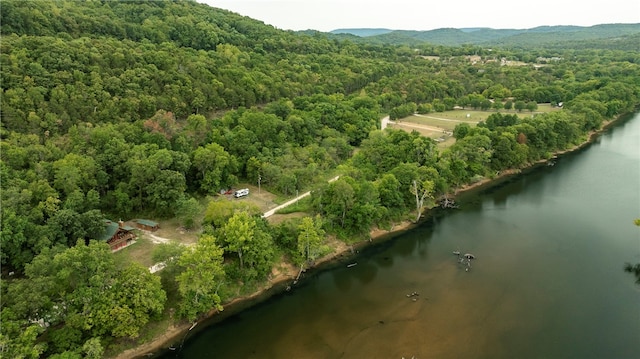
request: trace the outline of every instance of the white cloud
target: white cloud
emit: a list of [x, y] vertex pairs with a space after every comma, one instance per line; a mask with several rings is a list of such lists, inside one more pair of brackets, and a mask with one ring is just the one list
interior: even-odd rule
[[447, 27], [454, 27], [528, 28], [545, 25], [571, 25], [588, 26], [607, 23], [640, 23], [640, 2], [636, 0], [614, 0], [590, 2], [576, 1], [539, 0], [530, 2], [517, 2], [501, 0], [455, 0], [433, 1], [405, 0], [384, 1], [344, 0], [340, 1], [330, 0], [198, 0], [200, 2], [235, 12], [257, 19], [281, 29], [299, 30], [312, 29], [323, 31], [328, 31], [339, 28], [356, 28], [360, 27], [417, 30], [426, 30]]

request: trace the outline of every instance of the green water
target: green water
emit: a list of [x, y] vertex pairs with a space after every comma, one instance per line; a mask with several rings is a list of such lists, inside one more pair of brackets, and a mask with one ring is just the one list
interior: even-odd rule
[[[450, 211], [388, 242], [365, 250], [352, 260], [358, 265], [348, 268], [344, 264], [304, 279], [302, 285], [198, 333], [189, 334], [183, 346], [165, 357], [196, 358], [572, 358], [640, 358], [640, 288], [623, 268], [625, 262], [640, 262], [640, 228], [633, 226], [633, 219], [640, 217], [640, 113], [633, 118], [613, 128], [585, 150], [561, 158], [554, 167], [543, 167], [469, 199], [457, 210]], [[454, 250], [472, 253], [477, 257], [468, 273], [457, 261]], [[406, 297], [415, 291], [419, 295]]]

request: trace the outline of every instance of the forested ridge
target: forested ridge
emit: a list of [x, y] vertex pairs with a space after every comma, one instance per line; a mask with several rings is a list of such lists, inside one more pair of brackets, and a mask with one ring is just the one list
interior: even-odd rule
[[488, 47], [498, 46], [504, 48], [514, 48], [534, 50], [551, 49], [556, 50], [569, 47], [576, 49], [596, 48], [601, 49], [623, 49], [629, 51], [638, 51], [640, 47], [636, 39], [640, 34], [640, 24], [601, 24], [589, 27], [573, 26], [543, 26], [527, 29], [461, 28], [463, 29], [448, 28], [420, 31], [377, 29], [343, 29], [331, 31], [335, 34], [351, 34], [362, 37], [350, 37], [354, 40], [369, 43], [404, 44], [415, 46], [426, 43], [448, 46], [459, 46], [467, 44]]
[[[328, 252], [327, 234], [349, 243], [368, 238], [371, 227], [386, 227], [405, 219], [416, 220], [439, 197], [505, 170], [521, 168], [585, 141], [589, 132], [600, 129], [604, 122], [634, 110], [640, 103], [640, 54], [620, 48], [590, 48], [588, 42], [556, 49], [534, 50], [424, 44], [415, 46], [360, 43], [318, 32], [300, 33], [279, 30], [258, 21], [190, 1], [5, 1], [1, 5], [0, 71], [1, 75], [0, 182], [2, 194], [0, 355], [7, 358], [98, 358], [147, 339], [150, 327], [183, 320], [192, 321], [263, 282], [280, 260], [304, 267]], [[154, 275], [140, 264], [117, 261], [102, 240], [105, 219], [135, 218], [178, 218], [185, 228], [203, 228], [196, 245], [159, 244], [153, 259], [168, 266]], [[456, 107], [493, 111], [491, 117], [475, 126], [460, 123], [453, 132], [457, 143], [445, 149], [420, 134], [380, 128], [380, 117], [402, 118], [411, 114], [448, 111]], [[217, 200], [216, 194], [240, 183], [254, 183], [259, 178], [264, 189], [288, 197], [299, 191], [314, 189], [310, 199], [300, 205], [306, 216], [271, 225], [256, 208], [237, 201]], [[561, 111], [533, 114], [538, 102], [562, 107]], [[520, 62], [520, 66], [504, 66], [505, 60]], [[336, 182], [325, 182], [336, 173], [342, 176]]]

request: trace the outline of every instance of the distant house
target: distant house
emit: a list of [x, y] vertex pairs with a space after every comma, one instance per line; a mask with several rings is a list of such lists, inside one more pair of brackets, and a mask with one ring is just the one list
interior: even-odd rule
[[156, 222], [150, 220], [142, 219], [137, 219], [133, 221], [139, 229], [150, 231], [155, 231], [159, 228], [159, 224]]
[[133, 243], [136, 238], [136, 236], [133, 231], [135, 228], [129, 226], [125, 226], [123, 221], [116, 222], [109, 220], [105, 220], [106, 231], [103, 236], [99, 239], [104, 241], [110, 246], [113, 251], [123, 248]]

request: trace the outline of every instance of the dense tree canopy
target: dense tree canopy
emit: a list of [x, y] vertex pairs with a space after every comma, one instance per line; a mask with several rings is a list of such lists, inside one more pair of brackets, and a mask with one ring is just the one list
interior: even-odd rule
[[140, 330], [151, 319], [156, 318], [163, 310], [166, 297], [160, 283], [160, 279], [138, 264], [132, 264], [119, 268], [116, 264], [108, 245], [92, 241], [88, 246], [80, 240], [76, 246], [66, 249], [56, 247], [51, 250], [46, 249], [32, 260], [25, 270], [25, 278], [13, 281], [3, 290], [2, 302], [3, 335], [13, 336], [20, 333], [21, 321], [39, 324], [23, 335], [48, 327], [57, 328], [51, 334], [49, 345], [46, 349], [48, 353], [80, 350], [85, 342], [91, 338], [110, 337], [138, 337]]

